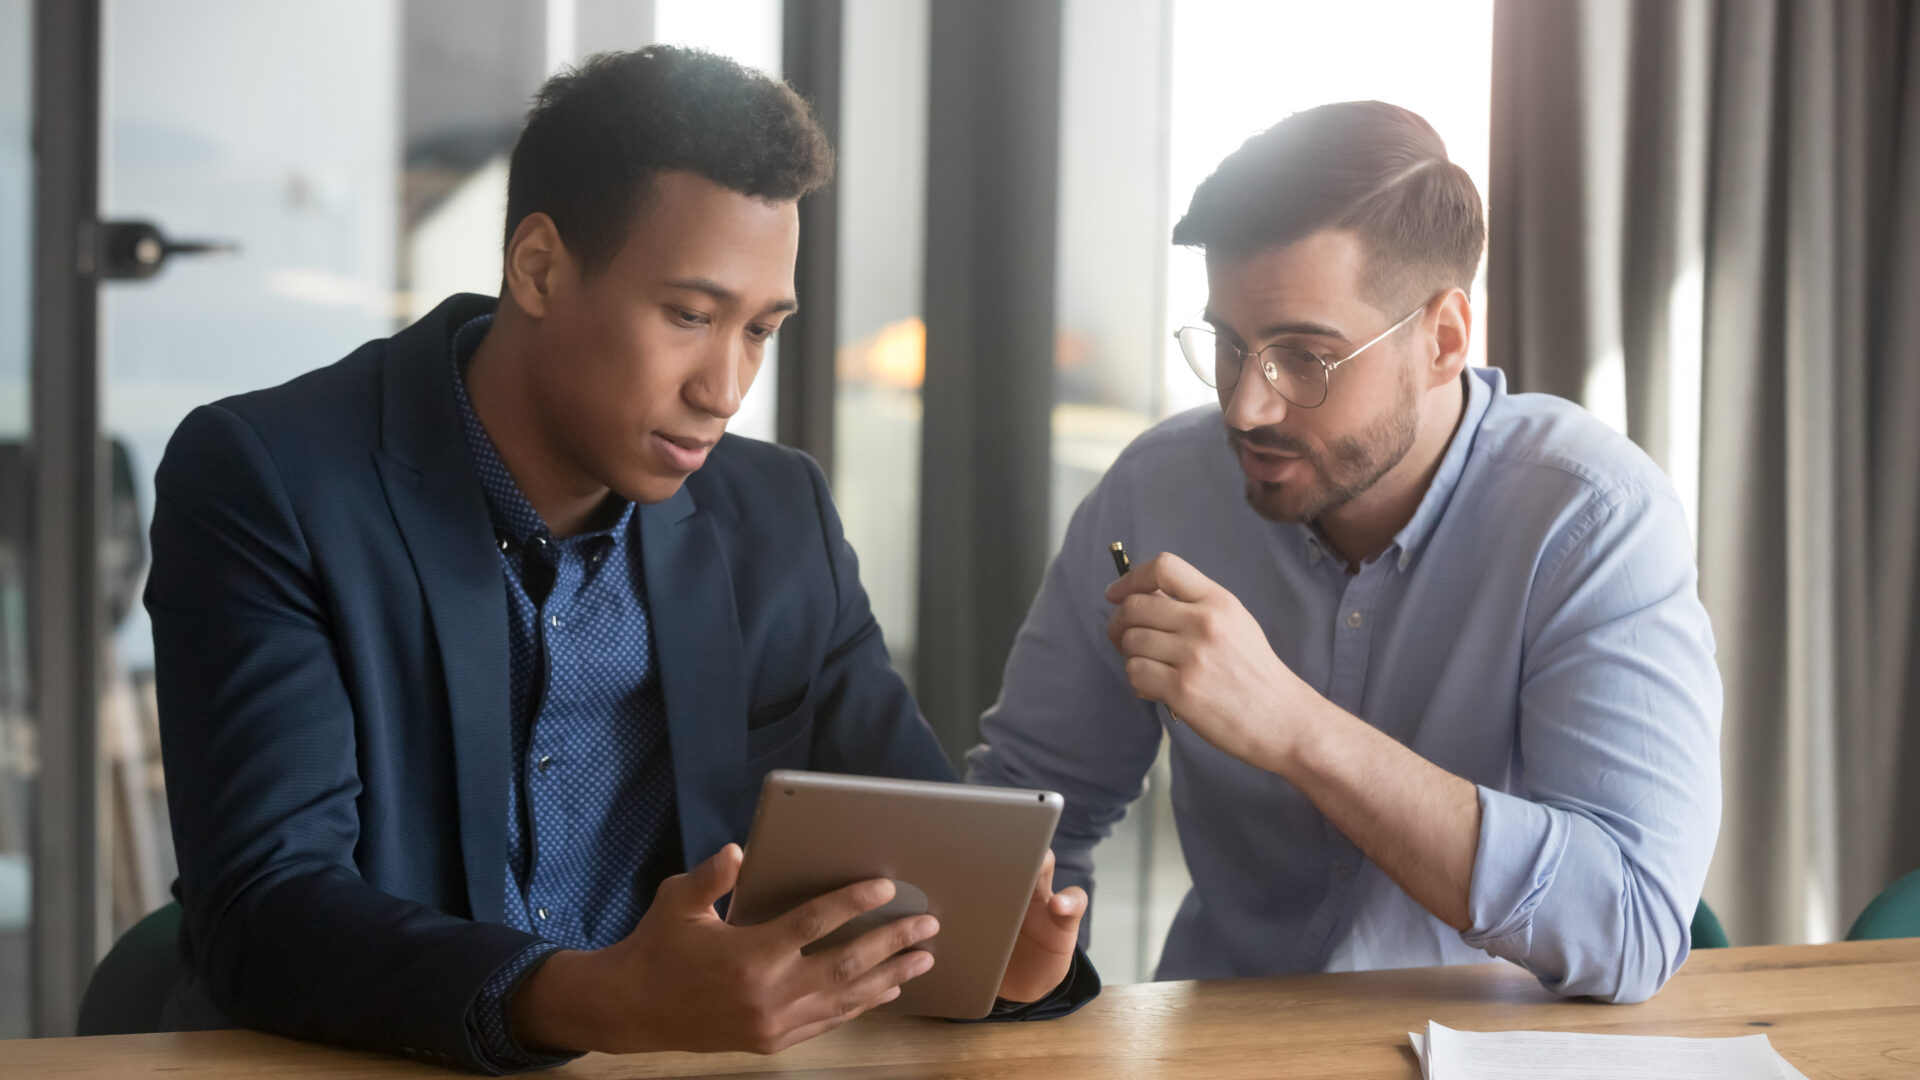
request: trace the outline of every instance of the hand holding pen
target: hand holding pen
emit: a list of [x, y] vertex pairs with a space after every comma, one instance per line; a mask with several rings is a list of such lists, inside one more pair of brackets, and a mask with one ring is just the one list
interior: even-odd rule
[[1109, 546], [1120, 578], [1109, 586], [1105, 598], [1116, 606], [1108, 626], [1108, 639], [1122, 656], [1127, 682], [1138, 697], [1165, 705], [1170, 716], [1219, 749], [1274, 772], [1296, 755], [1310, 726], [1314, 705], [1325, 701], [1278, 657], [1260, 624], [1231, 592], [1173, 553], [1163, 553], [1135, 568], [1119, 543]]
[[[1130, 560], [1123, 541], [1115, 541], [1110, 546], [1109, 550], [1113, 560], [1118, 578], [1124, 578], [1131, 568]], [[1179, 716], [1173, 711], [1171, 707], [1167, 707], [1167, 712], [1170, 719], [1176, 723], [1180, 722]]]

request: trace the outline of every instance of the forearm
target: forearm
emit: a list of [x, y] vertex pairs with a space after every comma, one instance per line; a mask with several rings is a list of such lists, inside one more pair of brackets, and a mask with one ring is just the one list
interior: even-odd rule
[[1430, 763], [1403, 744], [1316, 695], [1309, 695], [1304, 715], [1283, 726], [1295, 733], [1290, 746], [1269, 750], [1262, 765], [1297, 786], [1331, 823], [1418, 903], [1457, 931], [1470, 929], [1469, 896], [1480, 831], [1480, 810], [1476, 785]]
[[[196, 948], [190, 963], [211, 1003], [238, 1025], [301, 1038], [399, 1053], [443, 1064], [482, 1068], [465, 1023], [470, 1003], [489, 975], [534, 939], [505, 926], [473, 922], [379, 892], [345, 871], [333, 870], [247, 891], [228, 905], [197, 893], [190, 879], [184, 880], [186, 915]], [[207, 913], [218, 906], [226, 910], [216, 920]]]

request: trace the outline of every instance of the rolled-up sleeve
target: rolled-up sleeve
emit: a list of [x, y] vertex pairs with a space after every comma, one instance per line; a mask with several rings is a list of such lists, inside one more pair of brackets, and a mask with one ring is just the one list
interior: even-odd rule
[[1651, 997], [1682, 964], [1689, 952], [1689, 927], [1717, 837], [1721, 805], [1719, 754], [1722, 690], [1708, 618], [1698, 598], [1692, 541], [1681, 507], [1670, 490], [1632, 486], [1598, 499], [1570, 522], [1545, 553], [1528, 606], [1514, 794], [1479, 787], [1481, 826], [1469, 897], [1472, 925], [1463, 935], [1467, 943], [1522, 965], [1554, 992], [1628, 1003]]

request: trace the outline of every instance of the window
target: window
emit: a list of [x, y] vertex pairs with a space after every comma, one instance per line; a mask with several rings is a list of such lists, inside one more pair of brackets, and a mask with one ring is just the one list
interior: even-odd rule
[[[1052, 533], [1056, 547], [1072, 511], [1129, 441], [1169, 414], [1216, 403], [1215, 393], [1192, 376], [1170, 334], [1206, 303], [1204, 258], [1167, 240], [1200, 181], [1247, 138], [1297, 111], [1338, 100], [1379, 99], [1410, 108], [1430, 121], [1486, 197], [1493, 1], [1352, 0], [1336, 5], [1298, 0], [1067, 0], [1063, 75], [1055, 407], [1053, 415]], [[1151, 977], [1169, 923], [1189, 884], [1172, 825], [1169, 772], [1164, 755], [1149, 777], [1149, 791], [1096, 854], [1100, 886], [1093, 957], [1104, 974], [1115, 983]], [[1471, 297], [1476, 314], [1484, 321], [1484, 278]], [[1475, 333], [1473, 361], [1484, 362], [1483, 336]]]
[[843, 9], [841, 112], [837, 166], [839, 250], [833, 489], [847, 537], [861, 559], [861, 578], [897, 669], [911, 682], [917, 637], [922, 404], [926, 333], [923, 320], [928, 90], [928, 0], [847, 0]]

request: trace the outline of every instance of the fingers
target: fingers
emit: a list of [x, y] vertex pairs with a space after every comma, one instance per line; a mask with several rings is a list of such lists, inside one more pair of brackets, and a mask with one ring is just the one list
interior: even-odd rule
[[714, 904], [734, 888], [743, 859], [742, 848], [731, 842], [691, 871], [664, 879], [656, 893], [657, 901], [663, 901], [677, 909], [695, 913], [713, 911]]
[[1080, 886], [1073, 886], [1052, 895], [1047, 904], [1047, 912], [1057, 929], [1072, 931], [1077, 936], [1078, 926], [1088, 906], [1088, 897]]
[[1134, 626], [1122, 631], [1115, 645], [1124, 660], [1140, 657], [1175, 666], [1185, 663], [1195, 655], [1195, 641], [1177, 632]]
[[1207, 632], [1207, 614], [1201, 607], [1158, 594], [1136, 595], [1124, 597], [1108, 623], [1109, 640], [1121, 655], [1128, 681], [1138, 698], [1166, 703], [1177, 720], [1177, 705], [1173, 699], [1179, 688], [1179, 668], [1193, 659], [1196, 645]]
[[1014, 950], [1002, 979], [999, 996], [1010, 1001], [1034, 1001], [1045, 995], [1058, 985], [1069, 971], [1078, 941], [1080, 925], [1087, 908], [1086, 894], [1080, 887], [1069, 887], [1042, 900], [1036, 896], [1028, 905]]
[[1106, 593], [1107, 602], [1118, 603], [1129, 595], [1163, 592], [1173, 599], [1191, 603], [1200, 600], [1216, 586], [1209, 579], [1176, 554], [1164, 553], [1144, 563], [1136, 566], [1109, 586]]
[[897, 991], [902, 984], [931, 970], [936, 960], [931, 953], [915, 949], [894, 956], [846, 983], [834, 982], [796, 1003], [794, 1014], [797, 1030], [823, 1023], [843, 1022], [874, 1006], [898, 996]]
[[814, 899], [768, 924], [780, 938], [784, 947], [799, 949], [833, 932], [852, 918], [881, 906], [893, 898], [895, 891], [892, 881], [882, 878], [855, 883]]
[[1177, 555], [1165, 553], [1150, 561], [1148, 566], [1155, 588], [1176, 600], [1191, 603], [1201, 601], [1217, 588], [1214, 582]]
[[1076, 885], [1049, 897], [1045, 901], [1031, 903], [1022, 924], [1022, 937], [1030, 939], [1047, 952], [1057, 954], [1070, 954], [1077, 943], [1079, 926], [1087, 910], [1088, 902], [1085, 891]]
[[805, 1025], [790, 1032], [783, 1038], [776, 1049], [782, 1049], [809, 1040], [834, 1029], [857, 1017], [869, 1009], [897, 999], [901, 992], [900, 987], [894, 986], [869, 1005], [830, 1018]]
[[781, 1011], [775, 1030], [786, 1027], [785, 1033], [762, 1038], [770, 1052], [813, 1038], [899, 996], [901, 985], [933, 968], [934, 956], [911, 946], [937, 933], [938, 923], [930, 915], [900, 919], [865, 934], [845, 945], [806, 959], [806, 974], [797, 986], [801, 996]]
[[939, 927], [938, 920], [929, 914], [897, 920], [869, 931], [847, 943], [808, 958], [834, 986], [851, 985], [890, 959], [937, 934]]
[[1128, 628], [1141, 627], [1175, 633], [1189, 631], [1200, 611], [1193, 605], [1175, 600], [1163, 594], [1136, 594], [1124, 598], [1116, 607], [1109, 620], [1107, 631], [1110, 642], [1117, 648], [1121, 648], [1121, 637]]
[[1130, 686], [1138, 697], [1146, 700], [1165, 703], [1172, 710], [1180, 707], [1180, 703], [1174, 700], [1180, 691], [1179, 672], [1172, 664], [1138, 655], [1125, 658], [1124, 668]]

